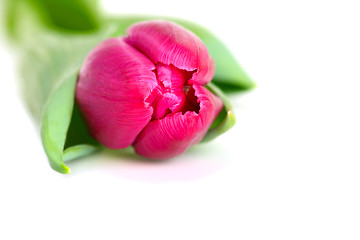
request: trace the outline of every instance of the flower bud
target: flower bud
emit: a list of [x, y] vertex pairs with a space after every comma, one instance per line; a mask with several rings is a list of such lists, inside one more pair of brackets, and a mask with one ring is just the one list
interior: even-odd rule
[[204, 86], [212, 79], [215, 69], [214, 61], [209, 55], [206, 47], [196, 35], [174, 23], [163, 21], [147, 21], [132, 25], [127, 31], [127, 36], [108, 39], [102, 42], [89, 53], [81, 69], [76, 89], [76, 99], [91, 135], [106, 147], [114, 149], [125, 148], [132, 145], [137, 153], [146, 157], [156, 159], [165, 159], [181, 154], [191, 146], [199, 142], [204, 136], [212, 123], [221, 110], [223, 105], [220, 99], [208, 91]]

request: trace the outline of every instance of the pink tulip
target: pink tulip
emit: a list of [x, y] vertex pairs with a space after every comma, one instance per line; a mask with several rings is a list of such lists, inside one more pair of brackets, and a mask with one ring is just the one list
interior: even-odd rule
[[206, 47], [196, 35], [174, 23], [163, 21], [148, 21], [132, 25], [127, 31], [128, 36], [108, 39], [102, 42], [91, 51], [81, 69], [76, 90], [76, 99], [92, 136], [105, 146], [112, 149], [125, 148], [132, 145], [137, 153], [148, 158], [159, 159], [164, 159], [180, 155], [191, 146], [199, 142], [207, 132], [212, 123], [221, 110], [223, 105], [220, 99], [208, 91], [204, 86], [212, 79], [215, 69], [214, 61], [209, 55]]

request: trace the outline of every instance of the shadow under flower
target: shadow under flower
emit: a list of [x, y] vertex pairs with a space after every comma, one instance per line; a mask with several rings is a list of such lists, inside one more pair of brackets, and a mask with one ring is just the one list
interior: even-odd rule
[[213, 143], [197, 145], [191, 148], [184, 154], [178, 157], [166, 160], [153, 160], [145, 158], [136, 154], [131, 146], [125, 149], [115, 150], [105, 149], [93, 155], [68, 162], [69, 167], [73, 170], [70, 176], [77, 176], [85, 172], [92, 171], [98, 171], [118, 177], [136, 181], [157, 182], [180, 181], [190, 181], [211, 175], [219, 171], [229, 164], [229, 160], [221, 154], [227, 151], [218, 147], [220, 146], [212, 147]]

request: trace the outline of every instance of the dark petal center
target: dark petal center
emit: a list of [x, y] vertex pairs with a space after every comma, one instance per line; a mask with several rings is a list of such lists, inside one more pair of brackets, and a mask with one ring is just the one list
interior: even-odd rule
[[180, 112], [183, 114], [188, 111], [193, 111], [199, 114], [200, 107], [200, 103], [195, 95], [195, 91], [192, 86], [188, 84], [188, 80], [192, 78], [192, 75], [197, 71], [188, 71], [176, 68], [172, 65], [167, 65], [160, 63], [158, 63], [153, 71], [156, 76], [157, 81], [158, 85], [152, 92], [146, 100], [149, 104], [153, 107], [154, 111], [152, 119], [160, 119], [164, 117], [169, 114]]

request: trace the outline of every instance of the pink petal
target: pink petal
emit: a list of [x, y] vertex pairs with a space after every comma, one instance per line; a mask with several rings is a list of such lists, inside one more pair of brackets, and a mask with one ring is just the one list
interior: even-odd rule
[[199, 142], [205, 134], [213, 121], [222, 108], [221, 100], [214, 96], [205, 88], [199, 85], [195, 84], [191, 87], [194, 89], [194, 96], [200, 108], [198, 113], [195, 111], [188, 111], [183, 114], [180, 112], [170, 115], [158, 120], [151, 121], [145, 128], [137, 138], [133, 145], [137, 153], [148, 158], [159, 159], [167, 159], [181, 154], [191, 146]]
[[125, 148], [132, 144], [137, 136], [149, 122], [153, 113], [153, 109], [145, 100], [157, 85], [156, 77], [153, 71], [155, 68], [154, 64], [145, 56], [132, 46], [126, 43], [123, 38], [113, 38], [100, 43], [87, 57], [79, 75], [79, 79], [76, 90], [76, 98], [80, 108], [86, 120], [89, 129], [93, 137], [97, 139], [103, 145], [110, 148]]
[[159, 96], [155, 104], [152, 105], [154, 110], [154, 114], [153, 118], [155, 119], [159, 119], [172, 112], [170, 108], [174, 105], [178, 104], [179, 101], [175, 94], [170, 93], [166, 93]]
[[196, 35], [184, 28], [174, 23], [165, 21], [147, 21], [132, 25], [127, 31], [128, 37], [127, 41], [142, 52], [155, 63], [162, 63], [169, 66], [171, 64], [180, 69], [191, 71], [196, 71], [193, 75], [188, 84], [198, 83], [196, 84], [204, 85], [212, 80], [215, 69], [215, 65], [213, 60], [210, 56], [206, 47]]
[[[182, 110], [186, 102], [186, 96], [184, 92], [184, 86], [192, 76], [194, 72], [189, 72], [185, 70], [181, 70], [177, 68], [172, 65], [165, 65], [159, 62], [156, 66], [156, 74], [159, 86], [161, 86], [162, 92], [166, 94], [170, 98], [174, 100], [167, 108], [173, 113], [178, 112]], [[158, 108], [154, 105], [154, 109], [158, 110]], [[159, 119], [156, 116], [155, 119]], [[171, 98], [170, 96], [169, 92], [171, 94]]]

